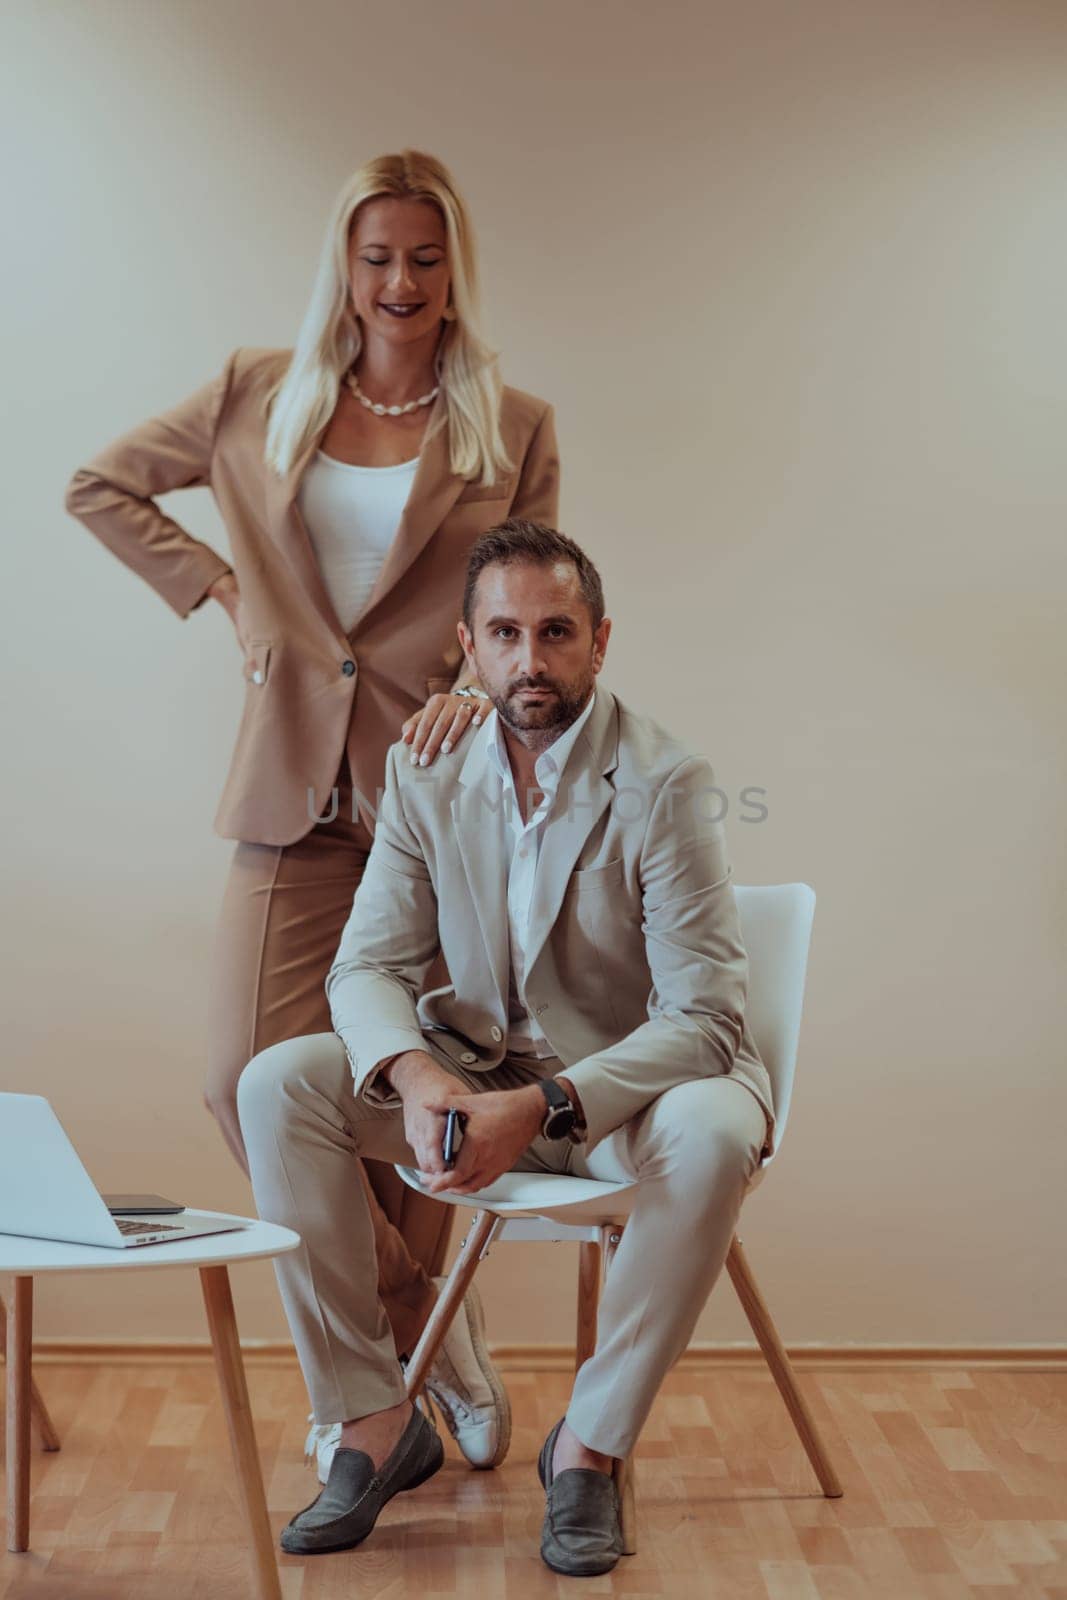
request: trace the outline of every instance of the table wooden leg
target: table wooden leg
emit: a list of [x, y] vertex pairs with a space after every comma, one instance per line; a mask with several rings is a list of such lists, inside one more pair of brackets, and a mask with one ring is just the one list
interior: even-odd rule
[[[61, 1447], [59, 1436], [42, 1395], [33, 1377], [31, 1363], [31, 1422], [37, 1429], [42, 1447], [46, 1451], [58, 1451]], [[0, 1359], [6, 1359], [6, 1328], [7, 1316], [4, 1301], [0, 1297]]]
[[282, 1600], [274, 1543], [267, 1510], [259, 1454], [257, 1448], [226, 1265], [199, 1268], [218, 1377], [230, 1436], [232, 1456], [252, 1548], [257, 1600]]
[[7, 1309], [6, 1374], [7, 1547], [13, 1553], [26, 1552], [29, 1546], [31, 1372], [33, 1276], [15, 1276]]

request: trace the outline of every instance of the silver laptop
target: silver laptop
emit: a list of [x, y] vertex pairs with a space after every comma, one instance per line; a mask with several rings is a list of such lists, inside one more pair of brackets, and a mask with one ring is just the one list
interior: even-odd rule
[[0, 1233], [119, 1248], [156, 1244], [240, 1229], [247, 1223], [218, 1214], [197, 1212], [165, 1219], [149, 1215], [112, 1216], [46, 1098], [30, 1094], [0, 1093]]

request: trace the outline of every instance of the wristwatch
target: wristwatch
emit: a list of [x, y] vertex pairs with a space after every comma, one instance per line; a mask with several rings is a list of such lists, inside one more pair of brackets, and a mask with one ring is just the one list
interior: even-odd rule
[[551, 1077], [539, 1081], [539, 1087], [546, 1100], [547, 1108], [541, 1127], [542, 1136], [549, 1140], [558, 1140], [571, 1137], [578, 1125], [578, 1116], [570, 1099], [563, 1088]]
[[484, 691], [471, 685], [465, 685], [458, 688], [454, 688], [451, 692], [455, 695], [466, 698], [486, 700], [490, 699], [489, 695]]

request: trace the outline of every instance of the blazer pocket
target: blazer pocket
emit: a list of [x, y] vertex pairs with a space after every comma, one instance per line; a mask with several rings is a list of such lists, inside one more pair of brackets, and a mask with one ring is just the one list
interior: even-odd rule
[[244, 664], [244, 675], [247, 683], [254, 687], [260, 687], [267, 682], [272, 645], [272, 641], [263, 639], [251, 639], [249, 643], [249, 657]]
[[564, 893], [567, 895], [608, 888], [624, 883], [625, 863], [621, 857], [600, 866], [573, 870]]
[[463, 504], [474, 501], [485, 500], [510, 499], [514, 491], [516, 480], [514, 475], [501, 479], [487, 487], [477, 483], [468, 483], [457, 498], [456, 504]]

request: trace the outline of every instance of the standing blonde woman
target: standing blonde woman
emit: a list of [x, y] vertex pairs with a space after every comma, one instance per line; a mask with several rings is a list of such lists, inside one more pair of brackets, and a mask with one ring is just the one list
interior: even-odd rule
[[[468, 551], [487, 528], [514, 514], [555, 525], [558, 509], [558, 458], [551, 406], [502, 383], [482, 335], [474, 235], [467, 209], [447, 168], [428, 155], [409, 150], [369, 161], [346, 183], [335, 204], [307, 312], [292, 351], [237, 349], [217, 377], [175, 408], [131, 430], [72, 477], [66, 507], [184, 618], [210, 598], [227, 610], [244, 663], [245, 705], [215, 827], [236, 843], [216, 939], [206, 1100], [233, 1154], [248, 1171], [236, 1108], [236, 1084], [247, 1061], [274, 1042], [331, 1028], [324, 983], [367, 858], [388, 746], [402, 736], [423, 765], [454, 747], [480, 715], [479, 686], [464, 678], [456, 630]], [[400, 1353], [411, 1351], [435, 1301], [451, 1213], [400, 1185], [392, 1170], [371, 1162], [363, 1172], [373, 1198], [381, 1293]], [[485, 1351], [479, 1306], [472, 1300], [431, 1386], [466, 1456], [475, 1465], [494, 1465], [507, 1450], [507, 1398]], [[153, 502], [157, 493], [210, 485], [231, 539], [229, 562], [184, 530]], [[326, 1471], [333, 1438], [319, 1439], [319, 1473]], [[288, 1309], [291, 1317], [319, 1314], [309, 1306]]]

